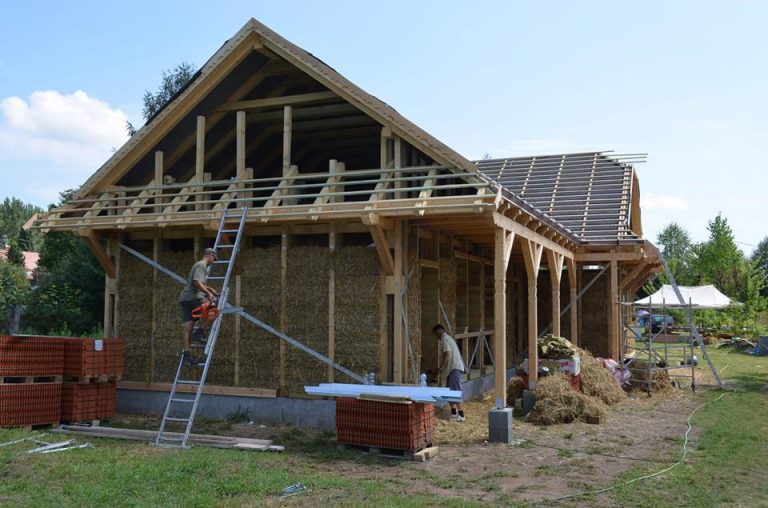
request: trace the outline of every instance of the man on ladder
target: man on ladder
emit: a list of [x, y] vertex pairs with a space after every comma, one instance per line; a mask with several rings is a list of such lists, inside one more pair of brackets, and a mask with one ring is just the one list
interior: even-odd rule
[[[205, 303], [205, 298], [213, 302], [218, 293], [206, 284], [209, 268], [217, 259], [216, 249], [208, 248], [204, 250], [202, 258], [193, 265], [179, 296], [183, 326], [183, 357], [186, 364], [197, 365], [203, 363], [192, 356], [190, 349], [194, 323], [193, 311]], [[204, 331], [210, 323], [211, 318], [205, 317], [200, 319], [194, 338], [197, 342], [205, 343]]]

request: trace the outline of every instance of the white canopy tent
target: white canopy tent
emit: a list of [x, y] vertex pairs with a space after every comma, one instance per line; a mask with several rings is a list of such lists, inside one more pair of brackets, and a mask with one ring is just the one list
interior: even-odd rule
[[731, 299], [719, 291], [714, 285], [696, 286], [678, 286], [686, 304], [681, 304], [674, 289], [671, 285], [664, 285], [657, 292], [647, 297], [633, 302], [637, 305], [645, 306], [652, 305], [662, 305], [662, 303], [667, 307], [687, 307], [690, 301], [692, 308], [705, 309], [722, 309], [732, 305], [740, 305], [739, 303]]

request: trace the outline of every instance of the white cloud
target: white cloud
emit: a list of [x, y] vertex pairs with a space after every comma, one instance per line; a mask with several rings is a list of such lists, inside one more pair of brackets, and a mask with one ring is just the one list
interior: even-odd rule
[[688, 205], [682, 197], [673, 195], [658, 195], [651, 193], [641, 194], [641, 207], [651, 210], [666, 210], [683, 211], [688, 209]]
[[0, 175], [3, 183], [0, 187], [0, 197], [14, 196], [43, 205], [56, 200], [59, 191], [78, 186], [111, 156], [113, 149], [120, 147], [128, 138], [125, 128], [127, 117], [123, 111], [81, 91], [68, 94], [55, 91], [39, 91], [32, 93], [27, 100], [14, 96], [0, 100]]

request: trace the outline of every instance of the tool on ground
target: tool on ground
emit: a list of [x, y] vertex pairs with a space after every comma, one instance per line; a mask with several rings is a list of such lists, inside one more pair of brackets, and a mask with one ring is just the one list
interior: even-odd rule
[[[217, 315], [211, 326], [204, 349], [205, 359], [201, 366], [185, 368], [185, 358], [181, 356], [158, 434], [154, 443], [158, 446], [174, 448], [186, 448], [196, 413], [204, 387], [223, 317], [229, 312], [222, 312], [218, 309], [227, 309], [227, 300], [229, 292], [229, 282], [239, 250], [247, 214], [247, 207], [237, 209], [225, 209], [222, 215], [213, 248], [220, 256], [208, 268], [208, 284], [220, 293], [215, 307]], [[170, 423], [182, 423], [185, 430], [180, 437], [166, 431], [166, 426]], [[178, 385], [191, 385], [196, 387], [195, 393], [191, 398], [177, 391]], [[182, 378], [185, 372], [199, 372], [197, 379]], [[233, 241], [229, 235], [234, 235]], [[211, 311], [210, 304], [207, 311]]]
[[296, 495], [305, 492], [312, 491], [303, 484], [301, 483], [297, 483], [284, 488], [282, 492], [281, 498], [284, 498]]

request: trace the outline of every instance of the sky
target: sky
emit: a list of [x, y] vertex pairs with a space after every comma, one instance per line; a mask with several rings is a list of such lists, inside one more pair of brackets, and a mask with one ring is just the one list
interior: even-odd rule
[[722, 211], [746, 254], [768, 233], [767, 180], [763, 150], [768, 143], [768, 30], [768, 2], [744, 1], [482, 1], [278, 1], [90, 2], [73, 0], [66, 2], [16, 2], [4, 4], [0, 18], [0, 200], [10, 195], [43, 206], [56, 200], [59, 191], [81, 185], [126, 139], [125, 120], [141, 125], [142, 93], [157, 88], [162, 71], [186, 60], [199, 67], [252, 16], [310, 52], [468, 158], [612, 150], [621, 153], [648, 153], [648, 162], [638, 165], [645, 236], [652, 240], [667, 223], [677, 220], [697, 242], [707, 239], [706, 223]]

